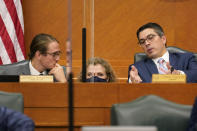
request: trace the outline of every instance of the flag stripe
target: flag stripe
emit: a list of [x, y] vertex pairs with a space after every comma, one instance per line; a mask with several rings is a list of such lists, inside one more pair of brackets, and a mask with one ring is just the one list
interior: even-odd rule
[[3, 64], [1, 58], [0, 56], [0, 64]]
[[7, 1], [9, 0], [4, 0], [6, 6], [8, 10], [12, 20], [14, 24], [14, 26], [16, 33], [18, 41], [20, 45], [20, 47], [23, 53], [23, 56], [25, 56], [25, 49], [24, 44], [23, 31], [18, 17], [15, 5], [15, 3], [11, 0]]
[[3, 64], [11, 63], [23, 60], [25, 59], [25, 55], [24, 36], [24, 30], [23, 15], [21, 3], [21, 0], [0, 0], [0, 52], [1, 50], [0, 54], [1, 60]]
[[2, 41], [4, 44], [6, 50], [12, 63], [17, 61], [16, 56], [12, 42], [6, 29], [3, 21], [1, 15], [0, 18], [0, 22], [1, 28], [0, 35], [2, 39]]
[[7, 53], [7, 52], [0, 36], [0, 48], [1, 46], [0, 51], [0, 56], [2, 57], [0, 57], [2, 61], [2, 63], [0, 63], [1, 64], [7, 64], [11, 63], [9, 56]]
[[19, 3], [18, 0], [15, 0], [14, 2], [18, 16], [19, 20], [21, 24], [21, 27], [24, 35], [24, 28], [23, 15], [22, 7], [21, 2], [23, 0], [19, 0], [21, 1]]

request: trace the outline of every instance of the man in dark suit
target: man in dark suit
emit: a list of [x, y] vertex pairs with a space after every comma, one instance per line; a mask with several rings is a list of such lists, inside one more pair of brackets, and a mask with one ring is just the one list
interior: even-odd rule
[[197, 98], [196, 96], [195, 101], [193, 105], [193, 108], [192, 109], [190, 118], [189, 123], [188, 131], [197, 131]]
[[0, 107], [0, 131], [34, 131], [35, 126], [33, 120], [31, 119], [27, 116], [20, 112], [15, 111], [7, 108], [5, 107]]
[[[163, 30], [161, 26], [156, 23], [147, 23], [139, 28], [137, 32], [137, 37], [140, 45], [146, 54], [147, 58], [134, 64], [129, 66], [128, 77], [128, 81], [131, 83], [148, 83], [152, 81], [152, 74], [156, 74], [163, 72], [162, 74], [186, 74], [187, 78], [187, 82], [197, 82], [197, 63], [195, 59], [195, 56], [191, 53], [169, 53], [166, 48], [166, 41], [167, 41]], [[161, 69], [160, 63], [159, 60], [162, 59], [163, 64]]]
[[61, 82], [65, 82], [67, 81], [66, 78], [65, 67], [60, 66], [57, 62], [59, 61], [61, 52], [60, 50], [59, 43], [54, 37], [48, 34], [39, 34], [34, 37], [30, 46], [30, 51], [29, 56], [30, 60], [25, 61], [8, 65], [4, 65], [0, 66], [0, 75], [49, 75], [47, 74], [52, 75], [55, 77], [55, 81]]

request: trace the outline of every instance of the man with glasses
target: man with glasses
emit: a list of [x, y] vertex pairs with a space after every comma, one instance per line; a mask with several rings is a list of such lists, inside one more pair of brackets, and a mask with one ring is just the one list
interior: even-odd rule
[[[15, 66], [8, 69], [1, 69], [0, 72], [1, 75], [53, 75], [55, 79], [56, 82], [67, 82], [66, 78], [65, 67], [61, 66], [57, 63], [59, 61], [61, 52], [60, 50], [59, 43], [54, 37], [48, 34], [37, 34], [33, 39], [30, 46], [29, 60], [21, 63], [23, 63], [24, 64], [20, 64], [21, 62], [15, 67]], [[2, 68], [7, 66], [3, 64]]]
[[166, 48], [166, 37], [163, 30], [161, 26], [156, 23], [147, 23], [139, 28], [137, 31], [137, 36], [139, 43], [139, 44], [142, 48], [147, 56], [147, 58], [134, 64], [129, 66], [128, 78], [128, 82], [131, 83], [148, 83], [152, 81], [152, 74], [186, 74], [187, 78], [187, 82], [193, 82], [193, 83], [197, 82], [197, 63], [193, 54], [191, 53], [169, 53]]

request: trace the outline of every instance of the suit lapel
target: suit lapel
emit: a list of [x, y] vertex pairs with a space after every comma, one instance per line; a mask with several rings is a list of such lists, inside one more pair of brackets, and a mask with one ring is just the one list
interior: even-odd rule
[[152, 60], [153, 59], [147, 59], [147, 62], [145, 62], [146, 67], [150, 73], [151, 74], [158, 74], [158, 72], [157, 68], [155, 64]]
[[174, 67], [176, 67], [176, 62], [177, 64], [176, 60], [177, 60], [173, 54], [171, 53], [169, 53], [169, 57], [170, 65]]

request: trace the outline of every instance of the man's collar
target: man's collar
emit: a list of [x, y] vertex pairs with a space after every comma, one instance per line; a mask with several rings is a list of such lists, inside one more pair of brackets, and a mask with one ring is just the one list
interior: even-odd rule
[[36, 69], [34, 68], [31, 61], [29, 62], [30, 74], [33, 75], [40, 75], [41, 74], [46, 75], [48, 73], [46, 71], [40, 72]]
[[163, 55], [163, 56], [157, 58], [151, 59], [154, 61], [158, 61], [158, 59], [162, 58], [166, 61], [169, 62], [169, 52], [167, 50]]
[[153, 59], [151, 59], [155, 62], [153, 63], [157, 63], [157, 61], [161, 58], [162, 58], [167, 62], [169, 62], [169, 53], [170, 52], [166, 51], [163, 56]]

